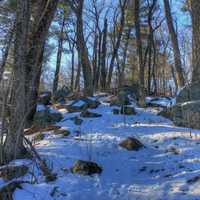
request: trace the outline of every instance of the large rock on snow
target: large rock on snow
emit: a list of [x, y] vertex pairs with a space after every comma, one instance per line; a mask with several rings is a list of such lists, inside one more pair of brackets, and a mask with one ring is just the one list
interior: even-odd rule
[[135, 108], [132, 106], [121, 106], [120, 110], [119, 108], [115, 108], [112, 110], [114, 115], [120, 115], [118, 114], [127, 115], [135, 115], [136, 113]]
[[85, 110], [81, 112], [80, 116], [84, 118], [97, 118], [102, 116], [102, 115], [97, 113], [91, 112], [87, 110]]
[[83, 97], [81, 98], [80, 98], [72, 102], [71, 104], [67, 105], [67, 110], [70, 112], [80, 112], [89, 108], [92, 109], [93, 109], [97, 108], [100, 104], [101, 103], [94, 98], [90, 97], [86, 98], [88, 97]]
[[82, 175], [86, 175], [99, 174], [102, 172], [102, 169], [97, 163], [89, 161], [77, 160], [79, 161], [76, 161], [74, 165], [71, 170], [72, 170], [73, 173], [77, 173]]
[[172, 118], [175, 124], [179, 126], [189, 127], [191, 128], [200, 129], [200, 100], [196, 101], [192, 101], [175, 105], [172, 109]]
[[7, 181], [11, 181], [10, 180], [24, 176], [28, 171], [28, 167], [24, 165], [7, 165], [0, 168], [0, 177]]
[[71, 93], [70, 89], [66, 86], [63, 86], [63, 87], [55, 92], [53, 99], [55, 102], [64, 103], [65, 103], [66, 99], [70, 94]]
[[136, 101], [138, 101], [139, 95], [139, 88], [138, 84], [134, 84], [130, 85], [125, 85], [120, 88], [119, 91], [122, 92], [127, 96], [128, 96]]
[[136, 113], [135, 108], [132, 106], [122, 106], [120, 112], [122, 113], [120, 114], [129, 115], [135, 115]]
[[181, 126], [193, 128], [200, 129], [200, 81], [198, 82], [192, 83], [182, 89], [176, 99], [176, 102], [177, 104], [171, 108], [171, 115], [169, 115], [176, 125]]
[[34, 117], [34, 124], [36, 124], [42, 127], [48, 126], [49, 124], [53, 124], [58, 122], [62, 120], [63, 118], [62, 114], [58, 112], [50, 112], [50, 110], [48, 109], [43, 110], [38, 112], [37, 111]]
[[195, 82], [197, 83], [192, 83], [189, 85], [184, 87], [180, 92], [176, 99], [177, 104], [180, 103], [182, 103], [192, 101], [196, 101], [200, 100], [200, 82]]
[[119, 145], [121, 147], [126, 149], [130, 151], [137, 151], [143, 147], [145, 146], [137, 139], [133, 137], [128, 137], [128, 138], [122, 141]]
[[38, 103], [41, 104], [46, 105], [50, 105], [51, 103], [51, 99], [52, 95], [50, 91], [45, 91], [47, 92], [43, 92], [39, 94]]
[[120, 88], [119, 89], [117, 96], [112, 96], [108, 101], [109, 104], [110, 102], [110, 106], [118, 106], [127, 105], [131, 105], [131, 103], [136, 103], [138, 99], [137, 93], [133, 86], [128, 86], [126, 85]]

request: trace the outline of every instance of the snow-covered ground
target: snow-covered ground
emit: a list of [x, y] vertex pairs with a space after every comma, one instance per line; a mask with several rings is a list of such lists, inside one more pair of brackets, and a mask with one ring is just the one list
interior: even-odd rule
[[[36, 144], [37, 149], [40, 154], [58, 175], [58, 179], [54, 182], [50, 183], [46, 183], [36, 165], [32, 165], [31, 161], [22, 161], [29, 163], [31, 171], [37, 174], [37, 183], [33, 185], [29, 184], [24, 184], [22, 189], [17, 189], [14, 194], [14, 200], [96, 200], [196, 200], [200, 199], [200, 181], [192, 184], [187, 184], [187, 180], [199, 174], [200, 174], [200, 131], [176, 127], [168, 120], [162, 117], [156, 115], [155, 110], [149, 109], [137, 109], [138, 114], [134, 116], [127, 116], [124, 120], [124, 115], [112, 115], [112, 108], [106, 104], [102, 104], [97, 109], [91, 110], [104, 115], [99, 118], [85, 119], [81, 127], [74, 125], [73, 121], [67, 119], [80, 114], [78, 113], [64, 113], [64, 120], [57, 124], [70, 130], [72, 134], [67, 137], [56, 136], [50, 132], [46, 133], [46, 138]], [[70, 173], [70, 169], [75, 161], [79, 159], [84, 160], [90, 160], [97, 163], [104, 169], [100, 175], [84, 176]], [[139, 139], [146, 147], [138, 151], [128, 151], [119, 147], [118, 143], [129, 136], [133, 136]], [[81, 140], [76, 137], [77, 132], [81, 132]], [[34, 178], [30, 175], [23, 178], [29, 180]], [[22, 162], [21, 160], [15, 162]]]

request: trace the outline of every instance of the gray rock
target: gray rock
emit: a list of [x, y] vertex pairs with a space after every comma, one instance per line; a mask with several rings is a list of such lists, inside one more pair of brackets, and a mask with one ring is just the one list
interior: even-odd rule
[[180, 104], [175, 105], [172, 109], [173, 120], [176, 125], [181, 126], [193, 128], [198, 129], [200, 129], [200, 100], [198, 101], [192, 101]]
[[84, 118], [97, 118], [103, 116], [100, 114], [91, 112], [87, 110], [86, 110], [82, 112], [81, 112], [80, 116]]
[[65, 103], [66, 99], [70, 94], [71, 93], [70, 89], [66, 86], [63, 86], [63, 87], [55, 92], [53, 99], [55, 102], [64, 103]]
[[102, 172], [102, 169], [97, 163], [89, 161], [78, 160], [78, 162], [77, 160], [71, 170], [73, 174], [74, 173], [77, 173], [82, 175], [86, 175], [99, 174]]
[[119, 145], [121, 147], [126, 149], [130, 151], [137, 151], [145, 146], [137, 139], [133, 137], [128, 137], [128, 138], [122, 141]]
[[44, 125], [44, 127], [48, 125], [56, 123], [62, 120], [63, 118], [62, 114], [57, 112], [50, 112], [49, 109], [47, 109], [42, 111], [36, 112], [36, 113], [34, 117], [34, 124], [35, 124], [39, 125], [43, 127]]
[[67, 105], [67, 110], [70, 112], [80, 112], [89, 108], [92, 109], [93, 109], [97, 108], [100, 104], [100, 102], [95, 99], [83, 97], [81, 98], [80, 98], [74, 101], [69, 105]]
[[128, 115], [135, 115], [136, 113], [136, 112], [133, 106], [122, 106], [121, 108], [121, 112], [120, 110], [121, 114]]
[[195, 101], [200, 100], [200, 82], [195, 82], [197, 83], [193, 83], [183, 88], [180, 92], [176, 99], [177, 103], [182, 103], [190, 101]]

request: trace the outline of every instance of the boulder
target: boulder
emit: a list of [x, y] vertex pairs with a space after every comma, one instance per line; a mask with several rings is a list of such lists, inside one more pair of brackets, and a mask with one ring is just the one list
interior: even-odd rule
[[55, 102], [64, 103], [65, 103], [66, 99], [70, 94], [71, 93], [70, 89], [66, 86], [63, 86], [63, 87], [55, 92], [53, 99]]
[[82, 175], [86, 175], [99, 174], [102, 172], [102, 169], [97, 163], [89, 161], [78, 160], [78, 162], [77, 160], [71, 170], [73, 174], [74, 173], [77, 173]]
[[82, 112], [81, 112], [80, 116], [84, 118], [97, 118], [103, 116], [100, 114], [91, 112], [87, 110], [86, 110]]
[[133, 108], [135, 107], [129, 106], [122, 106], [120, 112], [122, 113], [120, 114], [129, 115], [135, 115], [136, 113], [135, 109]]
[[70, 112], [80, 112], [89, 108], [92, 109], [93, 109], [97, 108], [100, 104], [100, 102], [95, 99], [94, 99], [91, 97], [82, 97], [72, 102], [71, 104], [67, 105], [67, 110]]
[[45, 109], [47, 110], [43, 110], [38, 112], [37, 111], [34, 117], [34, 124], [36, 124], [42, 127], [45, 127], [51, 124], [57, 123], [58, 122], [62, 120], [63, 118], [62, 114], [57, 112], [50, 112], [50, 110], [49, 109]]
[[184, 87], [180, 92], [176, 99], [177, 104], [178, 103], [182, 103], [192, 101], [196, 101], [200, 100], [200, 82], [195, 82], [197, 83], [192, 83], [189, 85]]
[[139, 93], [139, 88], [138, 84], [133, 84], [131, 85], [125, 85], [120, 88], [119, 91], [123, 91], [124, 95], [125, 93], [127, 97], [128, 96], [132, 98], [133, 99], [135, 100], [133, 101], [138, 101]]
[[51, 103], [51, 99], [52, 95], [51, 92], [47, 91], [48, 92], [43, 92], [39, 94], [38, 103], [41, 104], [46, 105], [50, 105]]
[[24, 176], [28, 171], [28, 167], [24, 165], [7, 165], [0, 168], [0, 177], [7, 181], [11, 181], [10, 180]]
[[112, 96], [106, 101], [111, 104], [109, 105], [111, 106], [121, 106], [120, 100], [119, 100], [117, 96]]
[[189, 127], [191, 128], [200, 129], [200, 100], [198, 101], [192, 101], [175, 105], [176, 106], [172, 107], [172, 114], [174, 123], [179, 126]]
[[130, 151], [137, 151], [145, 146], [137, 139], [133, 137], [128, 137], [128, 138], [122, 141], [119, 145], [121, 147], [126, 149]]

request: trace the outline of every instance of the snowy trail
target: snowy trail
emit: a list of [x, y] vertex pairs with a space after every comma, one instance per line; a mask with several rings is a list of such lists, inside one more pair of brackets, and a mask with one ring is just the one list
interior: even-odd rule
[[[191, 185], [187, 185], [186, 181], [193, 176], [200, 174], [200, 140], [196, 136], [200, 137], [200, 131], [192, 130], [193, 139], [190, 136], [190, 129], [176, 127], [168, 120], [162, 117], [156, 115], [150, 110], [138, 109], [138, 115], [126, 117], [126, 124], [123, 123], [124, 117], [120, 115], [112, 115], [112, 109], [107, 105], [102, 105], [94, 111], [101, 114], [102, 118], [85, 119], [81, 128], [81, 140], [75, 140], [74, 135], [79, 126], [75, 126], [71, 120], [65, 120], [58, 124], [71, 130], [72, 134], [67, 137], [56, 136], [51, 133], [47, 133], [46, 138], [37, 144], [37, 148], [42, 156], [47, 160], [54, 171], [58, 173], [58, 180], [50, 184], [44, 183], [43, 179], [39, 178], [38, 184], [32, 185], [27, 184], [23, 186], [23, 190], [17, 189], [14, 195], [14, 199], [18, 200], [23, 199], [30, 200], [34, 199], [41, 200], [86, 200], [90, 199], [97, 200], [168, 200], [172, 199], [177, 200], [200, 199], [200, 182]], [[96, 161], [103, 169], [102, 175], [86, 176], [82, 176], [71, 173], [69, 169], [77, 159]], [[118, 146], [119, 142], [129, 136], [136, 136], [146, 147], [138, 151], [128, 151]], [[65, 119], [69, 118], [72, 114], [65, 113]], [[35, 172], [40, 177], [41, 175], [35, 168]]]

